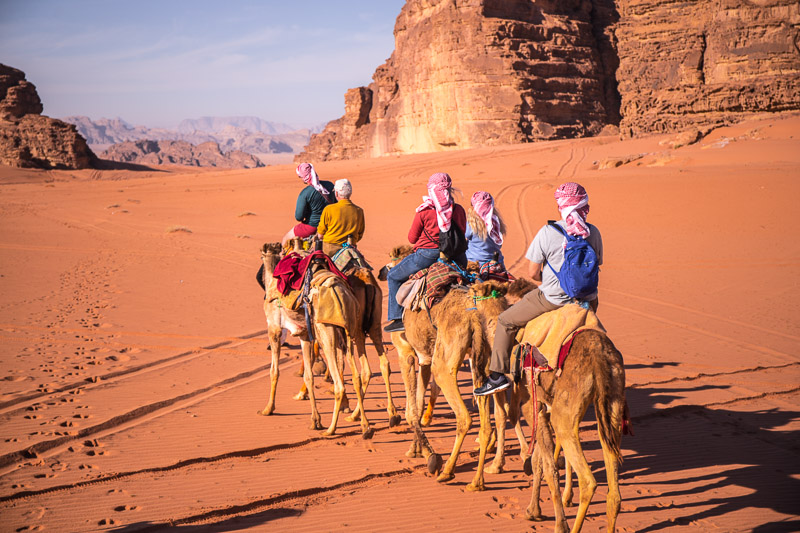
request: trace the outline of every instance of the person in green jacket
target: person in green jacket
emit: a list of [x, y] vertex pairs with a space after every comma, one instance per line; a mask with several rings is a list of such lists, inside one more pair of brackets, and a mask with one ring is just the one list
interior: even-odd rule
[[321, 181], [312, 164], [308, 163], [301, 163], [296, 169], [296, 173], [307, 186], [299, 194], [296, 205], [295, 218], [298, 222], [282, 239], [281, 244], [285, 245], [289, 240], [295, 237], [307, 238], [316, 234], [322, 213], [325, 207], [334, 201], [332, 193], [335, 185], [329, 181]]

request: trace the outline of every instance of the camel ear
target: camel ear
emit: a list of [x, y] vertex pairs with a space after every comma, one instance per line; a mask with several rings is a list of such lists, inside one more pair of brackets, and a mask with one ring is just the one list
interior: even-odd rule
[[279, 254], [282, 249], [280, 242], [271, 242], [269, 243], [265, 243], [262, 247], [261, 252], [266, 253]]

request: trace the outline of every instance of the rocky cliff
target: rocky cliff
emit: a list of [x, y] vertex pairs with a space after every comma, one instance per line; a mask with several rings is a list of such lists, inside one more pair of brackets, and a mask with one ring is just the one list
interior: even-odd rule
[[800, 109], [800, 2], [791, 0], [408, 0], [395, 21], [395, 51], [383, 66], [378, 67], [369, 86], [349, 90], [345, 96], [345, 114], [312, 138], [299, 159], [319, 160], [366, 157], [397, 153], [413, 153], [599, 134], [604, 129], [630, 136], [740, 119], [753, 112]]
[[184, 141], [167, 141], [138, 140], [120, 143], [112, 146], [100, 155], [105, 160], [143, 165], [155, 165], [168, 164], [205, 167], [238, 168], [255, 168], [265, 166], [259, 159], [249, 154], [235, 150], [224, 154], [217, 143], [211, 142], [202, 143], [196, 146]]
[[618, 122], [616, 93], [613, 81], [614, 62], [605, 63], [605, 51], [613, 51], [606, 28], [613, 23], [613, 10], [596, 9], [591, 2], [580, 0], [554, 0], [533, 2], [526, 0], [408, 0], [399, 15], [395, 27], [395, 51], [386, 63], [376, 70], [372, 84], [346, 92], [344, 117], [330, 123], [321, 134], [313, 136], [306, 152], [297, 158], [326, 159], [376, 156], [391, 153], [411, 153], [597, 134], [606, 124]]
[[618, 0], [620, 19], [615, 31], [618, 42], [619, 67], [617, 75], [621, 97], [621, 132], [625, 136], [676, 130], [699, 125], [739, 120], [751, 113], [800, 109], [800, 2], [794, 0]]
[[22, 71], [0, 64], [0, 163], [13, 166], [52, 169], [71, 169], [92, 167], [97, 160], [84, 139], [78, 134], [74, 125], [42, 115], [43, 106], [34, 85], [26, 80]]

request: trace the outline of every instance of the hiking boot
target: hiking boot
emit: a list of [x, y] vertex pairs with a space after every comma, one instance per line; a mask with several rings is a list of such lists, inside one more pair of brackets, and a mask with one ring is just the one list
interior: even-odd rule
[[401, 332], [405, 330], [404, 325], [402, 319], [393, 319], [388, 325], [384, 327], [384, 332]]
[[492, 394], [504, 390], [510, 386], [510, 383], [504, 374], [492, 372], [484, 384], [473, 391], [474, 395], [481, 396]]

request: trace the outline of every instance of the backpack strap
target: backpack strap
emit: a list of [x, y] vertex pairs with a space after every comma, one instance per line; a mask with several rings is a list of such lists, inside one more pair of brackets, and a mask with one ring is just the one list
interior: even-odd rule
[[575, 239], [575, 237], [574, 236], [570, 236], [561, 226], [557, 224], [557, 222], [553, 220], [547, 220], [547, 225], [552, 227], [556, 229], [560, 233], [569, 240], [571, 239]]

